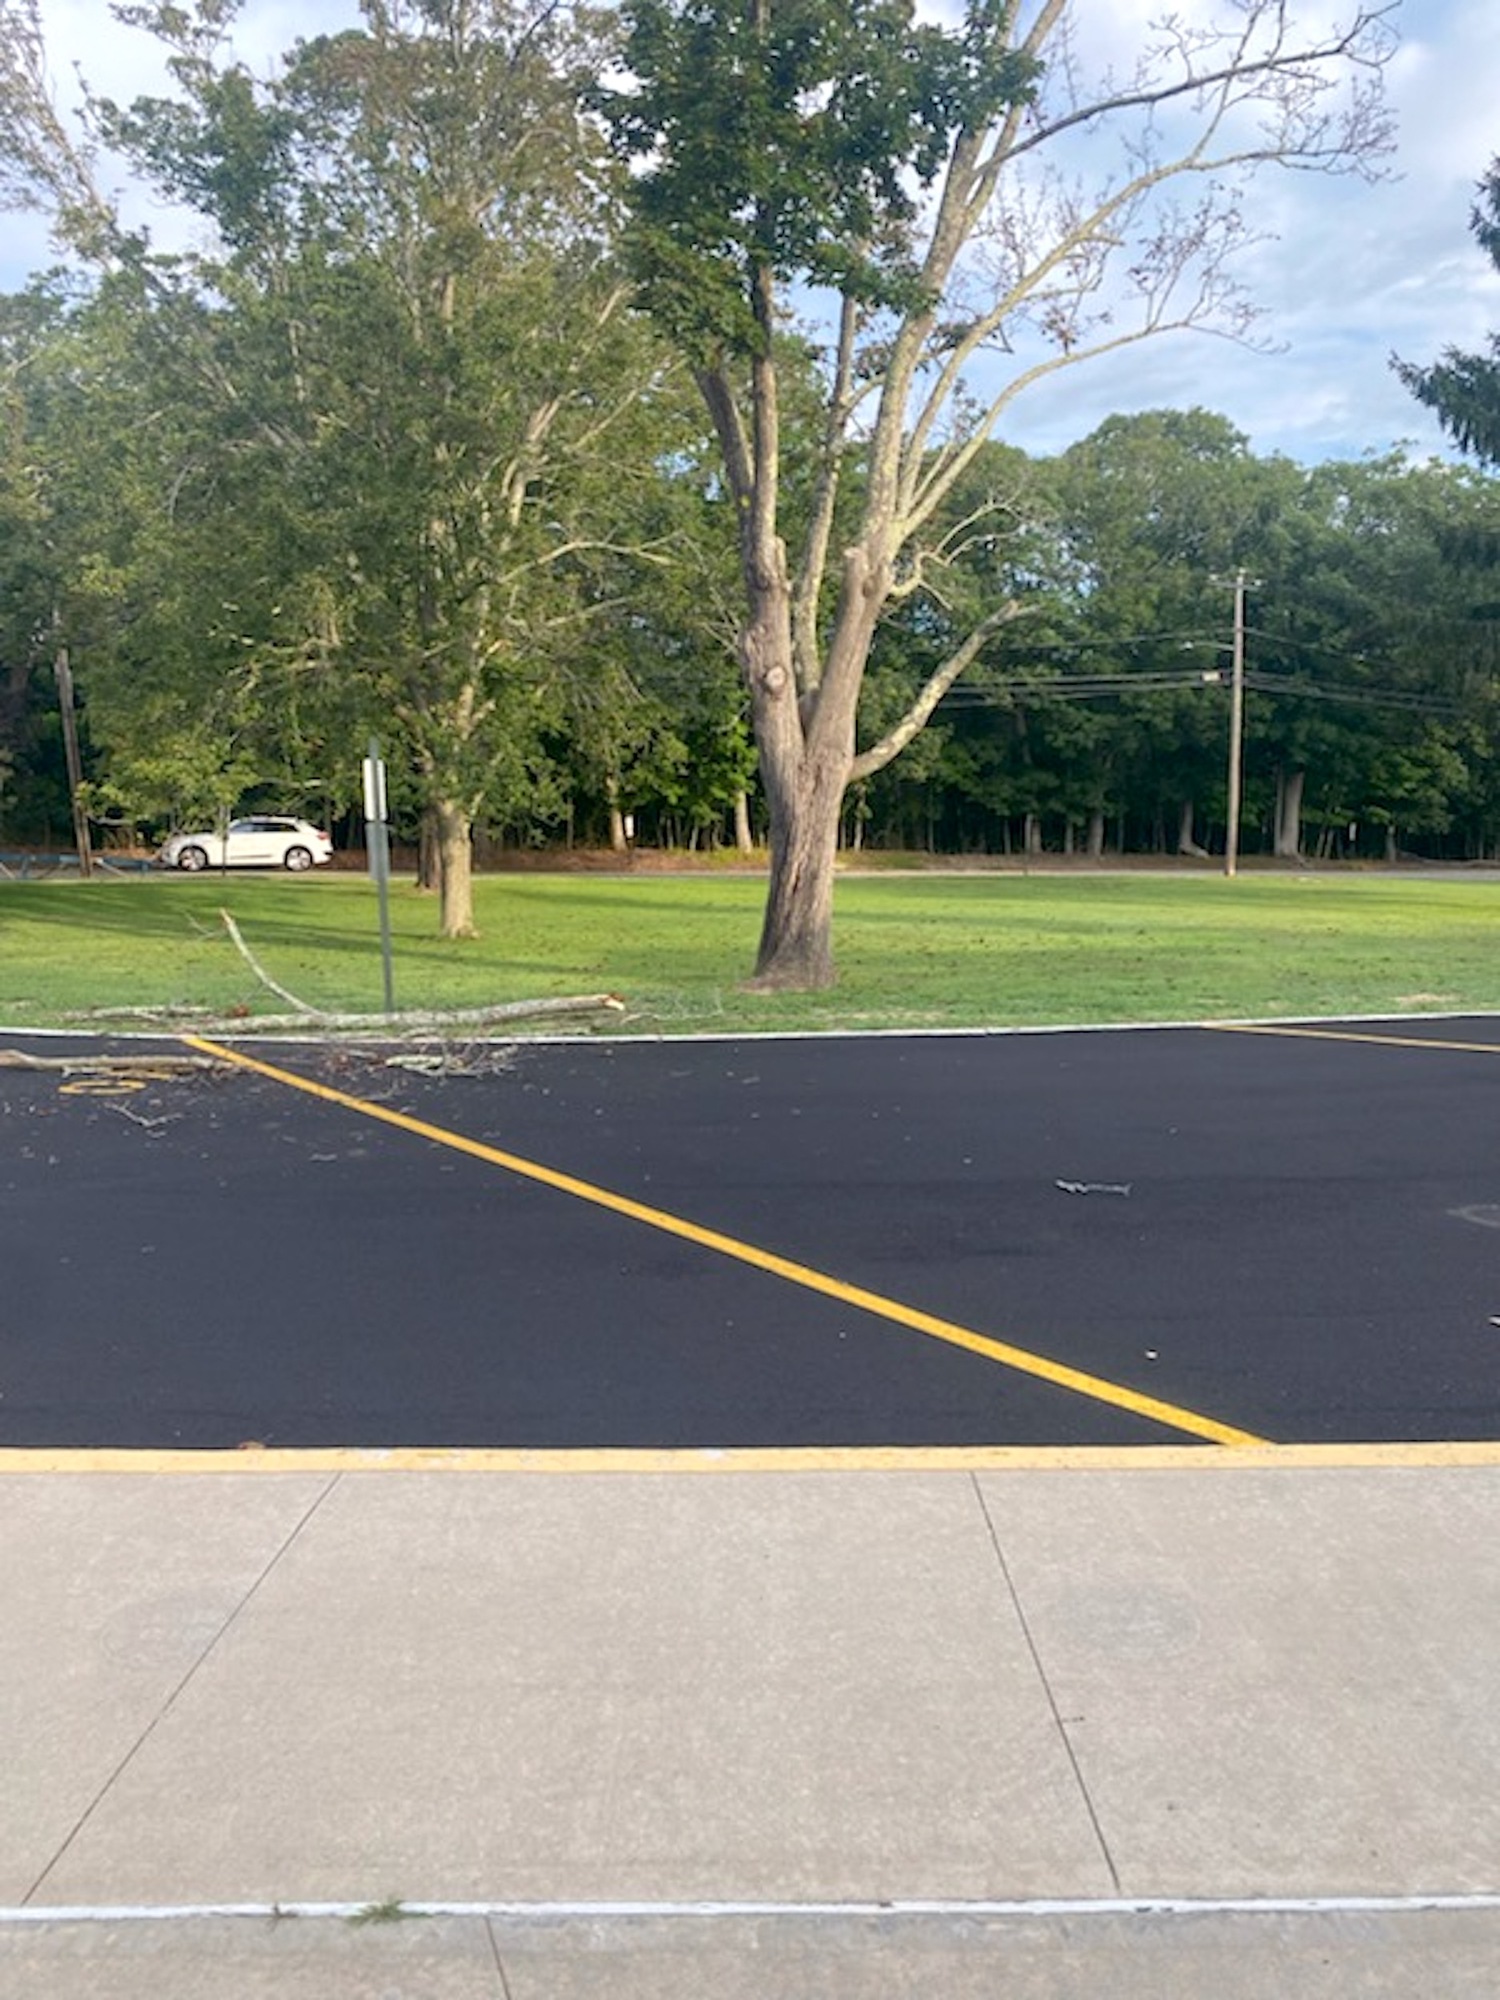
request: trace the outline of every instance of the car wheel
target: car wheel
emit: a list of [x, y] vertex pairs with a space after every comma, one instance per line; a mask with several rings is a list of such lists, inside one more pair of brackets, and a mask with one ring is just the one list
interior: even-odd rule
[[284, 866], [289, 870], [300, 872], [308, 869], [312, 866], [313, 858], [310, 851], [304, 846], [298, 845], [289, 848], [283, 858]]
[[198, 846], [188, 846], [183, 849], [176, 860], [178, 868], [192, 873], [205, 869], [209, 863], [206, 851]]

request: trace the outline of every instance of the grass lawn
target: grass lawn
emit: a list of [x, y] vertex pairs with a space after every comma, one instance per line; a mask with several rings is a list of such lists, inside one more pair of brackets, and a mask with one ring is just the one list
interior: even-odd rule
[[[478, 942], [449, 944], [436, 937], [436, 903], [398, 882], [391, 890], [397, 1008], [455, 1008], [544, 995], [613, 991], [629, 1004], [611, 1032], [753, 1031], [965, 1026], [1500, 1009], [1500, 884], [1463, 877], [1296, 875], [1137, 874], [890, 874], [842, 877], [837, 892], [838, 985], [830, 994], [765, 996], [743, 992], [757, 934], [764, 884], [754, 876], [503, 874], [476, 882]], [[364, 877], [338, 874], [308, 878], [240, 875], [226, 881], [164, 877], [0, 883], [0, 1025], [48, 1027], [81, 1010], [170, 1005], [286, 1011], [255, 979], [217, 921], [226, 905], [268, 974], [310, 1003], [332, 1010], [377, 1010], [382, 1002], [376, 896]]]

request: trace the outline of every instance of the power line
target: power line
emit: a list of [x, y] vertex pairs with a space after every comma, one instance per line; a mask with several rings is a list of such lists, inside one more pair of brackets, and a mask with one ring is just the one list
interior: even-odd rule
[[1458, 718], [1463, 712], [1460, 704], [1444, 698], [1390, 688], [1361, 688], [1345, 685], [1297, 683], [1284, 676], [1253, 671], [1246, 674], [1246, 687], [1269, 694], [1409, 711], [1441, 717]]
[[1051, 679], [1017, 677], [993, 688], [959, 682], [942, 699], [943, 706], [990, 706], [1006, 704], [1017, 695], [1039, 696], [1060, 700], [1087, 700], [1130, 691], [1221, 684], [1218, 671], [1180, 670], [1148, 670], [1126, 673], [1082, 675]]
[[[992, 688], [960, 683], [941, 698], [940, 711], [1012, 706], [1018, 699], [1029, 698], [1063, 702], [1107, 699], [1125, 693], [1225, 687], [1231, 682], [1227, 668], [1208, 671], [1169, 670], [1073, 676], [1062, 679], [1014, 679]], [[1463, 714], [1461, 703], [1388, 687], [1360, 688], [1345, 684], [1317, 685], [1258, 670], [1247, 670], [1243, 679], [1246, 689], [1275, 696], [1329, 701], [1426, 714], [1454, 720]]]

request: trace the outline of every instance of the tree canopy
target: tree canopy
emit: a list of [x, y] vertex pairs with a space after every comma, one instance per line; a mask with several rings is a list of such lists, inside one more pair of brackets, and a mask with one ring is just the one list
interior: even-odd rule
[[[1424, 366], [1397, 360], [1396, 370], [1418, 400], [1435, 413], [1446, 432], [1463, 451], [1492, 466], [1500, 466], [1500, 334], [1491, 334], [1485, 350], [1476, 353], [1448, 347], [1438, 362]], [[1496, 268], [1500, 271], [1500, 161], [1497, 157], [1482, 180], [1470, 218], [1473, 234]]]

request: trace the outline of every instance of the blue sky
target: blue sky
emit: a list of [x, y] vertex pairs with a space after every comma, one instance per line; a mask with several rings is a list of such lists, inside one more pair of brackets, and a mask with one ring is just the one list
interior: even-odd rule
[[[1500, 150], [1500, 0], [1403, 0], [1398, 16], [1402, 41], [1387, 83], [1400, 125], [1390, 178], [1377, 184], [1273, 171], [1258, 179], [1254, 222], [1276, 238], [1249, 251], [1240, 268], [1247, 288], [1265, 313], [1258, 331], [1277, 351], [1262, 354], [1201, 333], [1168, 337], [1040, 385], [1015, 404], [1002, 435], [1033, 453], [1059, 450], [1115, 411], [1195, 403], [1220, 411], [1247, 433], [1256, 451], [1282, 451], [1306, 461], [1406, 446], [1419, 455], [1442, 449], [1441, 433], [1390, 372], [1389, 354], [1425, 362], [1447, 344], [1474, 348], [1500, 326], [1500, 277], [1474, 241], [1467, 224], [1476, 181]], [[105, 0], [42, 0], [54, 76], [66, 96], [75, 64], [104, 93], [125, 100], [159, 81], [148, 39], [115, 23]], [[294, 39], [349, 16], [347, 0], [246, 0], [238, 38], [249, 60], [263, 67]], [[0, 285], [13, 286], [48, 259], [45, 230], [35, 218], [9, 216], [0, 253]], [[1166, 10], [1154, 0], [1077, 0], [1080, 23], [1108, 18], [1111, 34], [1127, 37], [1134, 22]], [[1176, 0], [1176, 12], [1211, 12], [1213, 0]], [[1304, 0], [1321, 12], [1331, 0]]]

